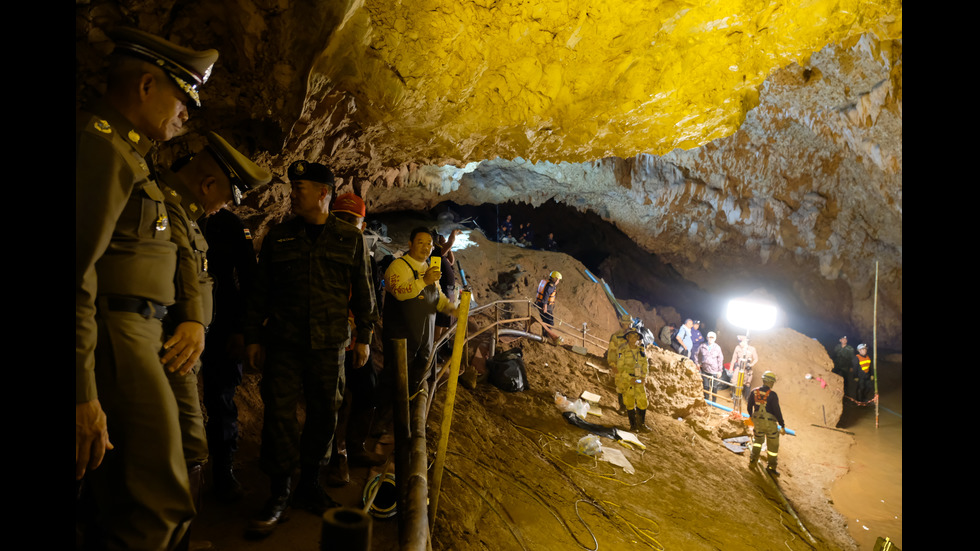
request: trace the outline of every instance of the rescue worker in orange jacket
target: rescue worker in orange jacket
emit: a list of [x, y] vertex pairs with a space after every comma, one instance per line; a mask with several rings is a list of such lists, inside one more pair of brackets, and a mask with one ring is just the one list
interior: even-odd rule
[[535, 303], [541, 314], [542, 321], [549, 326], [553, 326], [554, 322], [553, 315], [558, 282], [563, 278], [559, 271], [552, 271], [549, 275], [549, 279], [540, 281], [537, 292]]
[[873, 396], [873, 375], [871, 371], [871, 359], [868, 354], [867, 345], [862, 343], [857, 346], [857, 353], [853, 358], [850, 376], [850, 386], [852, 390], [851, 395], [857, 400], [862, 402], [870, 400]]

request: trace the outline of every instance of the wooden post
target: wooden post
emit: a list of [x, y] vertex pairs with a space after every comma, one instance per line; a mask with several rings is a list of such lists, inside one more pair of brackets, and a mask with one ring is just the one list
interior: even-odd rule
[[875, 279], [873, 305], [873, 328], [872, 361], [874, 380], [875, 416], [875, 424], [878, 429], [879, 417], [878, 383], [877, 364], [877, 349], [876, 345], [877, 321], [877, 304], [878, 282], [878, 262], [876, 259], [875, 266]]
[[430, 494], [429, 512], [430, 534], [434, 527], [440, 494], [442, 474], [451, 426], [458, 380], [460, 359], [467, 323], [471, 296], [468, 290], [463, 295], [461, 301], [451, 364], [450, 373], [446, 394], [440, 437], [436, 453], [432, 474], [432, 488]]

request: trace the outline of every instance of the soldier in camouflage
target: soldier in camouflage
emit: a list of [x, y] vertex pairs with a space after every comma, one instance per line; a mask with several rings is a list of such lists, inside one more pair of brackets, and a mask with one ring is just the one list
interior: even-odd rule
[[[265, 408], [259, 466], [271, 479], [271, 496], [260, 516], [249, 523], [248, 535], [262, 537], [274, 531], [291, 501], [318, 514], [339, 505], [324, 492], [319, 481], [320, 461], [328, 457], [344, 389], [343, 362], [351, 334], [347, 310], [354, 314], [357, 345], [354, 350], [356, 368], [365, 365], [377, 315], [368, 251], [359, 230], [328, 212], [333, 192], [333, 173], [322, 164], [297, 160], [289, 168], [291, 210], [298, 216], [271, 229], [263, 241], [254, 288], [249, 295], [245, 329], [246, 353], [251, 366], [263, 370], [261, 392]], [[295, 411], [302, 390], [306, 399], [306, 422], [301, 432]], [[296, 491], [291, 497], [291, 478], [297, 466], [301, 475]]]

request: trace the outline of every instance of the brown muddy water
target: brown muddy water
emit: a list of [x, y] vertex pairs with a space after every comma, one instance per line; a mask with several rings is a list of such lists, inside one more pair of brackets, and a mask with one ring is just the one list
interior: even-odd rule
[[851, 449], [849, 471], [833, 486], [831, 493], [836, 509], [846, 517], [850, 534], [857, 542], [859, 551], [872, 551], [877, 537], [889, 537], [896, 546], [903, 549], [902, 534], [902, 363], [880, 361], [878, 365], [879, 377], [879, 400], [877, 429], [874, 404], [859, 407], [847, 400], [838, 427], [855, 433], [855, 443]]

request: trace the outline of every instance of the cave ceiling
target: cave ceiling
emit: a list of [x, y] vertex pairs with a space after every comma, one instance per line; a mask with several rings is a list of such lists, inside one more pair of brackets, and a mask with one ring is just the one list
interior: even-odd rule
[[902, 92], [902, 5], [900, 1], [817, 0], [776, 2], [430, 0], [300, 1], [279, 0], [107, 1], [76, 2], [76, 106], [99, 94], [101, 61], [112, 48], [103, 31], [118, 23], [135, 26], [193, 48], [216, 48], [222, 53], [202, 94], [203, 109], [192, 111], [187, 133], [156, 151], [159, 164], [201, 147], [203, 130], [216, 130], [274, 172], [277, 184], [266, 194], [250, 198], [242, 212], [256, 228], [282, 216], [285, 167], [300, 158], [328, 163], [342, 180], [341, 190], [362, 194], [371, 212], [430, 207], [445, 199], [467, 204], [514, 201], [537, 205], [549, 199], [597, 213], [702, 286], [720, 285], [720, 274], [780, 273], [805, 303], [823, 318], [839, 318], [871, 334], [874, 261], [880, 261], [882, 336], [891, 346], [901, 348]]

